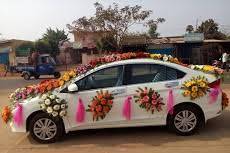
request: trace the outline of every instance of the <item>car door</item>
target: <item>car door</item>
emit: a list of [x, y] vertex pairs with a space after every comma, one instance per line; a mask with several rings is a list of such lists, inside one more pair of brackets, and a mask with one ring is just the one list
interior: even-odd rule
[[[86, 76], [82, 79], [74, 83], [76, 83], [78, 87], [78, 92], [72, 93], [68, 93], [67, 95], [67, 99], [69, 99], [69, 104], [71, 105], [68, 111], [68, 115], [71, 126], [74, 129], [85, 129], [101, 127], [107, 126], [105, 127], [111, 126], [122, 120], [121, 109], [122, 102], [123, 102], [126, 95], [126, 89], [123, 85], [122, 87], [123, 77], [123, 67], [122, 65], [120, 66], [116, 66], [102, 69], [95, 72]], [[89, 105], [93, 104], [92, 103], [93, 97], [97, 95], [97, 92], [99, 92], [102, 90], [104, 92], [106, 91], [114, 97], [112, 107], [110, 110], [103, 119], [99, 118], [98, 120], [93, 120], [93, 113], [91, 112], [85, 112], [85, 118], [84, 122], [79, 123], [75, 121], [75, 117], [78, 105], [79, 98], [81, 98], [85, 109], [89, 109]]]
[[[127, 65], [125, 69], [125, 75], [124, 82], [127, 86], [127, 95], [133, 97], [132, 103], [133, 108], [132, 119], [133, 124], [139, 124], [162, 125], [166, 123], [163, 119], [163, 117], [167, 114], [167, 110], [166, 108], [168, 93], [171, 87], [172, 88], [177, 88], [179, 84], [178, 80], [174, 80], [168, 76], [167, 75], [167, 71], [168, 67], [161, 65], [155, 64], [146, 63], [142, 64], [135, 64]], [[149, 92], [150, 88], [156, 93], [158, 101], [163, 104], [161, 104], [158, 109], [158, 107], [154, 109], [154, 112], [151, 111], [151, 109], [147, 111], [147, 109], [143, 108], [140, 107], [140, 101], [136, 102], [134, 101], [138, 99], [142, 99], [140, 95], [141, 91], [147, 89]], [[135, 96], [137, 97], [135, 99], [134, 96]]]

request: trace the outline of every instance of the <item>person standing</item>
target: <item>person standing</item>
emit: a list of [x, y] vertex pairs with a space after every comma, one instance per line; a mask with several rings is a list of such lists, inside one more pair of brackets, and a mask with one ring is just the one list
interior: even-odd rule
[[228, 69], [227, 67], [228, 57], [229, 56], [225, 51], [222, 55], [222, 69], [226, 70], [225, 69], [227, 68]]

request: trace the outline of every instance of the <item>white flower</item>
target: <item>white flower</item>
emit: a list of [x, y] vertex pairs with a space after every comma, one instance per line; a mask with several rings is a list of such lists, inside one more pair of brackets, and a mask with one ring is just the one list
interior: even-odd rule
[[195, 69], [195, 66], [193, 65], [191, 65], [191, 69]]
[[46, 94], [43, 94], [41, 98], [44, 100], [48, 97], [47, 96]]
[[58, 114], [58, 112], [54, 111], [52, 113], [53, 117], [56, 117]]
[[66, 111], [65, 110], [61, 110], [63, 111], [60, 111], [59, 115], [62, 117], [66, 115]]
[[61, 103], [61, 101], [58, 97], [56, 100], [57, 103]]
[[48, 107], [47, 109], [47, 113], [51, 114], [53, 111], [52, 107]]
[[51, 103], [52, 102], [48, 99], [46, 99], [45, 102], [46, 105], [50, 105]]
[[41, 106], [41, 109], [46, 109], [46, 105], [44, 104], [39, 105]]
[[166, 56], [164, 56], [163, 59], [163, 61], [168, 61], [169, 58]]
[[67, 104], [62, 104], [61, 107], [61, 109], [65, 109], [66, 105]]
[[60, 105], [54, 105], [53, 109], [57, 111], [58, 110], [60, 109]]
[[15, 91], [15, 93], [19, 92], [20, 90], [20, 88], [17, 88]]
[[52, 100], [55, 99], [55, 95], [51, 95], [48, 97]]

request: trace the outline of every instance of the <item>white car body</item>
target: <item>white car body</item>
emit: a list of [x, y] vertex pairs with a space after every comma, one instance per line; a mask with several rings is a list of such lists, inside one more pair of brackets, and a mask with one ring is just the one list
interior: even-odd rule
[[[197, 99], [191, 101], [189, 97], [183, 97], [181, 87], [183, 82], [190, 79], [195, 76], [205, 76], [210, 83], [216, 80], [215, 76], [191, 69], [177, 64], [150, 59], [130, 59], [111, 63], [100, 66], [93, 69], [89, 71], [85, 74], [77, 77], [68, 84], [67, 84], [61, 89], [56, 89], [53, 93], [57, 94], [57, 96], [67, 101], [68, 107], [67, 112], [69, 113], [63, 119], [65, 130], [66, 132], [85, 129], [108, 128], [124, 127], [143, 126], [151, 126], [166, 125], [168, 112], [167, 111], [167, 99], [169, 88], [165, 86], [167, 83], [178, 82], [178, 86], [172, 87], [175, 100], [175, 106], [181, 103], [189, 102], [199, 106], [203, 112], [206, 121], [219, 115], [220, 115], [222, 108], [221, 101], [222, 94], [219, 95], [216, 102], [212, 104], [209, 104], [209, 94]], [[183, 72], [187, 74], [183, 78], [175, 80], [156, 82], [144, 83], [140, 84], [124, 85], [116, 87], [110, 87], [105, 89], [110, 92], [115, 93], [117, 92], [118, 94], [114, 96], [113, 107], [103, 120], [93, 121], [91, 112], [86, 112], [84, 122], [80, 123], [76, 123], [75, 118], [75, 114], [79, 96], [83, 101], [85, 108], [86, 108], [96, 94], [100, 89], [95, 89], [83, 91], [72, 93], [61, 93], [60, 91], [65, 88], [67, 88], [69, 84], [75, 82], [88, 75], [99, 70], [113, 66], [124, 65], [129, 64], [157, 64], [164, 65], [168, 67], [174, 68]], [[143, 109], [140, 109], [138, 104], [134, 102], [134, 99], [132, 99], [132, 111], [131, 120], [126, 120], [122, 115], [122, 109], [124, 101], [127, 96], [132, 96], [135, 94], [135, 90], [139, 87], [145, 87], [152, 88], [158, 92], [163, 97], [163, 101], [165, 104], [162, 111], [158, 112], [156, 111], [152, 114]], [[23, 103], [24, 113], [23, 111], [24, 118], [24, 122], [22, 126], [18, 127], [13, 123], [11, 123], [11, 127], [12, 131], [17, 132], [26, 132], [27, 130], [26, 123], [28, 123], [30, 119], [29, 116], [35, 112], [40, 111], [40, 106], [38, 102], [42, 100], [38, 96], [32, 99], [28, 100]]]

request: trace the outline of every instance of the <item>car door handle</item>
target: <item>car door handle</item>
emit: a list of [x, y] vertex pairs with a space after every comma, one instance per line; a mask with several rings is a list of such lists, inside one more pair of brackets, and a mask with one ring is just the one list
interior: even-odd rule
[[116, 89], [111, 91], [111, 93], [113, 96], [125, 93], [126, 91], [126, 89], [124, 88], [120, 88], [122, 89]]
[[178, 86], [179, 84], [179, 82], [177, 81], [173, 82], [170, 82], [165, 84], [165, 87], [169, 88]]

